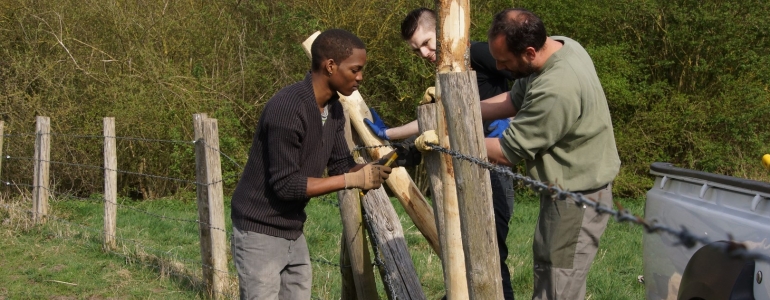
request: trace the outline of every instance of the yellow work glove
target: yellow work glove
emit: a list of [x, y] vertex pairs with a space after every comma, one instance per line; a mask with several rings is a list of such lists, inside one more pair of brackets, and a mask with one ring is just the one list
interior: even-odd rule
[[392, 168], [385, 166], [376, 164], [374, 162], [366, 165], [357, 171], [344, 174], [346, 189], [357, 188], [365, 190], [369, 190], [379, 188], [384, 181], [389, 178]]
[[435, 87], [430, 87], [428, 88], [427, 88], [424, 94], [423, 98], [419, 104], [420, 105], [432, 103], [435, 101]]
[[428, 144], [438, 145], [439, 141], [438, 137], [434, 130], [429, 130], [421, 134], [415, 141], [415, 146], [419, 151], [424, 152], [431, 151], [432, 149]]

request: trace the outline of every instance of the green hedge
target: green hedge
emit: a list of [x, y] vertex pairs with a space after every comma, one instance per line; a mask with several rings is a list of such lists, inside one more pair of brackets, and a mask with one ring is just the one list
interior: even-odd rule
[[[243, 163], [263, 104], [279, 89], [302, 78], [310, 65], [299, 44], [312, 32], [334, 27], [349, 29], [367, 43], [369, 59], [361, 92], [392, 126], [414, 119], [414, 108], [424, 89], [434, 83], [433, 67], [411, 54], [399, 36], [399, 24], [405, 13], [418, 6], [432, 6], [434, 1], [368, 0], [252, 1], [193, 1], [99, 0], [59, 1], [10, 0], [0, 3], [0, 115], [6, 123], [6, 133], [32, 133], [35, 115], [51, 116], [54, 132], [62, 134], [101, 135], [101, 117], [116, 116], [117, 136], [192, 141], [192, 113], [205, 112], [219, 121], [222, 150]], [[542, 17], [551, 35], [567, 35], [581, 42], [592, 56], [608, 97], [623, 167], [614, 187], [619, 196], [639, 196], [652, 185], [647, 166], [653, 161], [665, 161], [689, 168], [768, 181], [767, 172], [760, 168], [759, 156], [770, 151], [768, 84], [770, 80], [770, 18], [764, 12], [770, 10], [767, 1], [618, 1], [530, 0], [515, 1], [513, 5], [529, 8]], [[119, 168], [171, 177], [193, 179], [194, 170], [193, 150], [189, 144], [124, 141], [119, 143]], [[101, 140], [64, 135], [54, 137], [53, 160], [101, 165]], [[58, 164], [53, 171], [55, 185], [83, 195], [101, 190], [101, 172]], [[122, 175], [119, 182], [124, 192], [152, 198], [193, 188], [167, 181]], [[492, 14], [512, 4], [497, 1], [472, 1], [472, 40], [483, 40]], [[31, 163], [4, 161], [1, 179], [31, 183]], [[8, 137], [4, 151], [15, 156], [32, 156], [31, 138]], [[225, 160], [223, 166], [229, 189], [234, 185], [239, 169]]]

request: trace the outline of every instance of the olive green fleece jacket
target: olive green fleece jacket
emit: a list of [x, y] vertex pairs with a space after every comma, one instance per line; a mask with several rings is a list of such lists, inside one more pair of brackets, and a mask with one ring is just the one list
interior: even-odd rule
[[510, 92], [512, 103], [518, 112], [501, 139], [502, 152], [513, 165], [524, 159], [529, 174], [532, 178], [558, 186], [571, 191], [581, 191], [597, 188], [611, 182], [619, 172], [620, 162], [617, 150], [607, 101], [591, 58], [582, 46], [572, 39], [557, 36], [551, 38], [563, 43], [563, 47], [549, 57], [541, 70], [529, 76], [516, 80]]

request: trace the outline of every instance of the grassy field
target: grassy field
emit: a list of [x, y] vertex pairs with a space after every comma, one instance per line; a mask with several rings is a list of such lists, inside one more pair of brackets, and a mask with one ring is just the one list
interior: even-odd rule
[[[0, 299], [25, 299], [36, 298], [59, 299], [157, 299], [188, 299], [201, 297], [199, 245], [197, 236], [196, 207], [191, 195], [187, 200], [167, 199], [139, 202], [124, 201], [118, 211], [118, 234], [121, 245], [118, 250], [105, 253], [101, 249], [102, 206], [100, 200], [60, 200], [52, 202], [50, 212], [54, 217], [45, 226], [33, 227], [26, 222], [22, 211], [30, 208], [29, 202], [22, 200], [0, 202], [0, 237], [3, 241], [0, 245]], [[603, 238], [601, 248], [589, 275], [587, 299], [643, 299], [644, 285], [637, 283], [637, 276], [642, 274], [642, 230], [611, 220]], [[314, 199], [307, 208], [308, 216], [305, 232], [313, 262], [313, 299], [338, 299], [340, 295], [339, 257], [341, 226], [335, 195]], [[507, 243], [510, 249], [508, 264], [513, 274], [514, 291], [519, 299], [529, 298], [532, 287], [531, 245], [538, 207], [535, 197], [518, 195]], [[400, 216], [412, 258], [428, 299], [437, 299], [444, 295], [440, 260], [432, 251], [404, 212], [397, 200], [392, 200]], [[641, 215], [643, 208], [643, 199], [620, 199], [624, 206]], [[222, 293], [236, 293], [234, 285]], [[229, 273], [236, 279], [231, 263]], [[228, 237], [231, 231], [228, 218]]]

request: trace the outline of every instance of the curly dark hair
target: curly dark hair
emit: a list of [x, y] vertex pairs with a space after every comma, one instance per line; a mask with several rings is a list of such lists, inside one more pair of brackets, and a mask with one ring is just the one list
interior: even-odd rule
[[491, 41], [495, 38], [501, 35], [505, 35], [506, 45], [509, 51], [516, 55], [520, 55], [524, 53], [526, 48], [531, 47], [538, 51], [542, 48], [546, 41], [547, 35], [545, 27], [541, 19], [531, 12], [522, 8], [510, 8], [502, 11], [496, 14], [493, 19], [492, 24], [488, 32], [488, 40]]
[[311, 52], [312, 62], [311, 67], [312, 71], [319, 71], [322, 67], [322, 62], [327, 59], [332, 59], [338, 64], [352, 55], [353, 49], [366, 49], [364, 43], [355, 35], [343, 29], [330, 29], [321, 33], [314, 41], [311, 46]]

